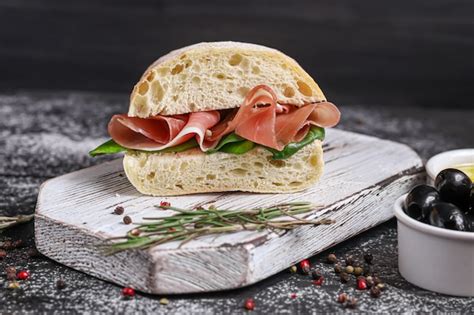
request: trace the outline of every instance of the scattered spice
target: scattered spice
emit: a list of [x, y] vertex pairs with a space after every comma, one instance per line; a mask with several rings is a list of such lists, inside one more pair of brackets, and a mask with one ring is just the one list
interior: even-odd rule
[[364, 276], [368, 276], [372, 274], [370, 265], [366, 264], [365, 264], [363, 268], [364, 272], [363, 273]]
[[380, 297], [381, 293], [381, 291], [377, 286], [370, 288], [370, 294], [373, 298], [377, 298]]
[[122, 295], [125, 297], [131, 297], [135, 296], [135, 290], [133, 288], [129, 287], [124, 287], [122, 290]]
[[297, 294], [295, 293], [291, 293], [290, 296], [290, 298], [295, 299], [297, 296]]
[[340, 273], [340, 279], [341, 283], [346, 283], [348, 282], [350, 278], [349, 274], [348, 274], [344, 272]]
[[352, 309], [356, 308], [357, 304], [357, 299], [355, 297], [352, 297], [348, 298], [346, 305], [347, 308], [351, 308]]
[[365, 290], [367, 289], [367, 285], [365, 277], [358, 277], [357, 282], [357, 289], [360, 290]]
[[244, 308], [250, 311], [254, 310], [255, 306], [255, 303], [253, 299], [251, 298], [247, 298], [249, 299], [246, 299], [244, 304]]
[[128, 225], [129, 224], [133, 223], [132, 222], [132, 220], [130, 216], [125, 216], [123, 219], [123, 223]]
[[20, 284], [16, 281], [13, 281], [9, 282], [9, 283], [7, 287], [9, 289], [18, 289], [20, 288]]
[[382, 291], [384, 291], [386, 287], [384, 283], [379, 283], [375, 286]]
[[22, 270], [17, 273], [16, 278], [19, 280], [26, 280], [28, 279], [30, 275], [28, 271], [26, 270]]
[[124, 213], [124, 207], [120, 206], [117, 206], [114, 210], [114, 214], [121, 215]]
[[21, 240], [16, 240], [14, 241], [8, 240], [1, 243], [0, 244], [0, 248], [2, 248], [5, 250], [9, 250], [21, 247], [23, 245], [23, 241]]
[[374, 281], [372, 276], [368, 276], [367, 275], [366, 280], [367, 285], [369, 288], [374, 286]]
[[322, 285], [324, 281], [324, 277], [322, 276], [318, 279], [313, 281], [313, 284], [319, 286], [321, 286]]
[[311, 271], [311, 276], [313, 280], [317, 280], [321, 278], [322, 276], [322, 274], [320, 270], [319, 269], [315, 269]]
[[160, 207], [169, 207], [171, 206], [170, 202], [165, 201], [161, 201], [160, 203]]
[[27, 253], [30, 258], [36, 258], [40, 256], [40, 254], [36, 248], [34, 247], [28, 249]]
[[11, 281], [16, 279], [16, 268], [12, 266], [9, 266], [5, 268], [5, 271], [7, 279]]
[[299, 264], [300, 270], [303, 274], [309, 274], [310, 270], [310, 264], [309, 260], [305, 259], [306, 260], [302, 260]]
[[61, 290], [65, 288], [66, 286], [66, 284], [64, 280], [62, 279], [58, 279], [56, 282], [56, 288], [59, 290]]
[[141, 232], [139, 229], [134, 229], [130, 231], [130, 234], [134, 236], [139, 236]]
[[338, 274], [342, 272], [342, 268], [340, 264], [336, 264], [334, 267], [334, 271], [337, 275]]
[[0, 259], [4, 259], [7, 255], [7, 252], [4, 250], [0, 250]]
[[381, 279], [377, 276], [373, 276], [374, 285], [378, 285], [378, 284], [382, 283]]
[[354, 259], [352, 255], [351, 255], [347, 257], [346, 256], [345, 262], [346, 266], [352, 266], [354, 262]]
[[297, 271], [297, 267], [294, 265], [290, 267], [290, 272], [292, 273], [296, 273]]
[[354, 270], [354, 274], [355, 276], [359, 276], [362, 275], [364, 270], [362, 269], [364, 268], [359, 267], [355, 267]]
[[342, 304], [346, 302], [347, 298], [347, 294], [346, 293], [342, 293], [340, 294], [339, 294], [337, 298], [337, 302]]
[[333, 264], [337, 262], [338, 260], [335, 254], [332, 253], [328, 255], [326, 260], [327, 260], [328, 263]]
[[372, 264], [373, 259], [373, 255], [370, 253], [365, 253], [364, 255], [364, 259], [367, 264]]
[[160, 304], [163, 305], [167, 305], [169, 304], [169, 300], [166, 298], [161, 298], [159, 301]]
[[347, 267], [346, 265], [345, 271], [346, 273], [351, 274], [354, 272], [354, 267], [350, 265], [348, 265]]

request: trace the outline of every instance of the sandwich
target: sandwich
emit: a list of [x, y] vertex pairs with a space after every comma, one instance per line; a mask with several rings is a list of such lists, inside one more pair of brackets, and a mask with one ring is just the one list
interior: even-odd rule
[[303, 190], [314, 184], [322, 175], [324, 163], [322, 145], [326, 128], [335, 126], [339, 122], [340, 113], [336, 106], [328, 101], [317, 84], [296, 61], [277, 50], [254, 44], [234, 42], [213, 42], [196, 44], [173, 51], [161, 57], [148, 68], [132, 91], [128, 113], [114, 115], [107, 126], [111, 139], [90, 152], [91, 156], [124, 152], [123, 165], [127, 178], [138, 191], [144, 194], [157, 196], [180, 195], [209, 192], [242, 191], [261, 193], [285, 193]]

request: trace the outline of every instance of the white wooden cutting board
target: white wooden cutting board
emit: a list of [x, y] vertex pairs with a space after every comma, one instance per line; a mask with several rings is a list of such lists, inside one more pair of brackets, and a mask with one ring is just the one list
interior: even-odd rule
[[[425, 180], [422, 162], [415, 152], [405, 145], [368, 136], [337, 130], [328, 130], [324, 147], [325, 173], [320, 182], [302, 193], [282, 194], [219, 193], [163, 198], [140, 195], [129, 183], [123, 173], [121, 159], [75, 172], [49, 180], [41, 187], [36, 208], [35, 231], [37, 248], [44, 255], [65, 265], [102, 279], [149, 293], [162, 294], [216, 291], [249, 285], [276, 273], [301, 260], [311, 256], [391, 218], [393, 201], [415, 184]], [[179, 242], [165, 244], [141, 251], [133, 250], [107, 256], [96, 245], [111, 237], [122, 236], [133, 227], [122, 223], [123, 216], [112, 214], [116, 206], [122, 205], [136, 223], [144, 217], [162, 215], [171, 211], [158, 210], [155, 206], [163, 200], [169, 201], [174, 206], [189, 208], [214, 204], [221, 208], [231, 208], [256, 207], [291, 201], [309, 201], [323, 208], [308, 216], [334, 219], [335, 223], [323, 226], [304, 226], [280, 235], [268, 231], [258, 232], [247, 231], [217, 236], [209, 236], [194, 240], [178, 248]]]

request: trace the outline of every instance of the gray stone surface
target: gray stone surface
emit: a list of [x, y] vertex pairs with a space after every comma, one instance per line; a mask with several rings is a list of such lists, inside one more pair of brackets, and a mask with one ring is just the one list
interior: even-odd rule
[[[69, 312], [95, 311], [106, 312], [204, 313], [243, 313], [243, 301], [248, 297], [255, 298], [257, 313], [287, 313], [348, 312], [336, 302], [337, 293], [344, 291], [359, 298], [357, 311], [370, 312], [425, 312], [436, 311], [474, 313], [474, 299], [439, 295], [414, 287], [400, 276], [397, 269], [396, 222], [392, 220], [331, 249], [339, 258], [351, 254], [358, 256], [365, 250], [374, 253], [374, 269], [387, 284], [387, 289], [379, 299], [373, 299], [365, 292], [355, 290], [355, 281], [342, 285], [332, 270], [332, 266], [324, 263], [326, 252], [311, 258], [312, 265], [322, 270], [326, 280], [322, 287], [314, 286], [309, 277], [284, 271], [253, 286], [227, 292], [167, 297], [171, 302], [166, 306], [159, 304], [159, 297], [139, 294], [132, 301], [121, 298], [121, 288], [60, 265], [44, 257], [30, 258], [26, 252], [34, 243], [32, 223], [17, 227], [0, 234], [0, 242], [9, 239], [24, 239], [24, 247], [8, 251], [7, 257], [0, 261], [0, 313]], [[112, 157], [90, 158], [86, 152], [106, 139], [106, 125], [111, 114], [126, 111], [127, 95], [56, 92], [20, 92], [0, 95], [0, 215], [8, 215], [33, 213], [39, 185], [47, 179], [105, 161]], [[468, 122], [474, 120], [474, 110], [425, 110], [414, 107], [371, 107], [355, 105], [342, 107], [343, 118], [339, 128], [399, 141], [410, 145], [425, 159], [436, 153], [450, 149], [474, 146], [474, 139]], [[21, 283], [21, 290], [8, 290], [4, 270], [7, 265], [31, 271], [31, 279]], [[68, 286], [63, 290], [56, 290], [55, 282], [62, 277]], [[289, 297], [296, 292], [297, 298]]]

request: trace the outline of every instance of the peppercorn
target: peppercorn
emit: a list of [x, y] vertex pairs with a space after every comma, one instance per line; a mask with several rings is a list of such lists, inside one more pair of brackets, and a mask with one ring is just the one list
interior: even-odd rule
[[362, 275], [364, 270], [360, 267], [355, 267], [354, 270], [354, 274], [355, 276], [359, 276]]
[[20, 288], [20, 284], [16, 281], [13, 281], [9, 282], [9, 283], [7, 287], [9, 289], [18, 289]]
[[376, 286], [375, 286], [370, 289], [370, 295], [374, 298], [378, 298], [381, 294], [381, 290]]
[[382, 283], [381, 279], [377, 276], [375, 275], [372, 276], [374, 284], [375, 285], [379, 285], [377, 284]]
[[321, 286], [322, 285], [324, 281], [324, 277], [322, 276], [320, 276], [319, 279], [313, 281], [313, 284], [319, 286]]
[[367, 285], [369, 288], [374, 286], [374, 284], [373, 277], [369, 276], [368, 277], [367, 275], [366, 280]]
[[290, 267], [290, 272], [292, 273], [296, 273], [297, 271], [297, 267], [294, 265]]
[[333, 264], [337, 262], [338, 261], [336, 255], [332, 253], [327, 256], [327, 261], [329, 264]]
[[5, 271], [7, 279], [8, 280], [13, 281], [11, 280], [16, 280], [16, 268], [12, 266], [10, 266], [5, 268]]
[[132, 222], [132, 220], [130, 216], [125, 216], [123, 219], [123, 223], [128, 225], [129, 224], [133, 223]]
[[160, 207], [169, 207], [171, 206], [170, 202], [165, 201], [161, 201], [160, 203]]
[[244, 308], [250, 311], [255, 309], [255, 303], [253, 299], [251, 298], [247, 298], [249, 299], [246, 299], [244, 304]]
[[352, 265], [347, 265], [349, 266], [346, 266], [345, 271], [346, 273], [351, 274], [354, 272], [354, 267], [350, 266]]
[[357, 299], [355, 297], [351, 297], [347, 299], [346, 307], [353, 309], [356, 308], [357, 304]]
[[139, 229], [134, 229], [129, 233], [133, 236], [139, 236], [141, 232]]
[[28, 249], [27, 253], [30, 258], [35, 258], [40, 256], [40, 254], [36, 248], [33, 247]]
[[350, 278], [349, 274], [348, 274], [345, 272], [341, 272], [340, 275], [340, 279], [341, 283], [346, 283], [348, 282]]
[[370, 253], [365, 253], [364, 255], [364, 259], [366, 263], [371, 264], [372, 264], [373, 259], [373, 255]]
[[346, 256], [345, 262], [346, 266], [352, 266], [354, 262], [354, 259], [352, 255], [347, 257]]
[[364, 277], [359, 277], [357, 280], [357, 289], [359, 290], [363, 290], [367, 289], [367, 285], [366, 280]]
[[117, 206], [114, 210], [114, 214], [121, 215], [124, 213], [124, 208], [121, 206]]
[[169, 300], [166, 298], [161, 298], [159, 301], [160, 304], [163, 305], [167, 305], [169, 304]]
[[26, 280], [28, 279], [30, 275], [28, 271], [24, 270], [22, 270], [17, 273], [16, 278], [19, 280]]
[[371, 275], [371, 269], [370, 265], [366, 264], [364, 264], [363, 269], [364, 270], [363, 275], [366, 276], [367, 276]]
[[311, 276], [313, 280], [317, 280], [322, 277], [322, 274], [320, 270], [318, 269], [313, 270], [311, 272]]
[[342, 304], [343, 303], [347, 300], [347, 295], [346, 293], [342, 293], [340, 294], [339, 294], [337, 298], [337, 302]]
[[56, 282], [56, 287], [58, 290], [62, 290], [62, 289], [66, 288], [66, 284], [64, 280], [62, 279], [58, 279]]
[[290, 298], [294, 299], [297, 298], [297, 294], [295, 293], [291, 293], [290, 296]]
[[379, 283], [375, 286], [382, 291], [384, 291], [386, 288], [385, 284], [383, 283]]
[[4, 259], [7, 255], [7, 252], [4, 250], [0, 250], [0, 259]]
[[133, 297], [135, 294], [135, 290], [133, 288], [129, 287], [124, 287], [122, 290], [122, 295], [125, 297]]
[[310, 264], [309, 260], [305, 259], [306, 260], [302, 260], [299, 264], [300, 270], [303, 274], [309, 274], [310, 270]]
[[334, 267], [334, 272], [337, 274], [342, 272], [342, 268], [340, 264], [336, 264]]

